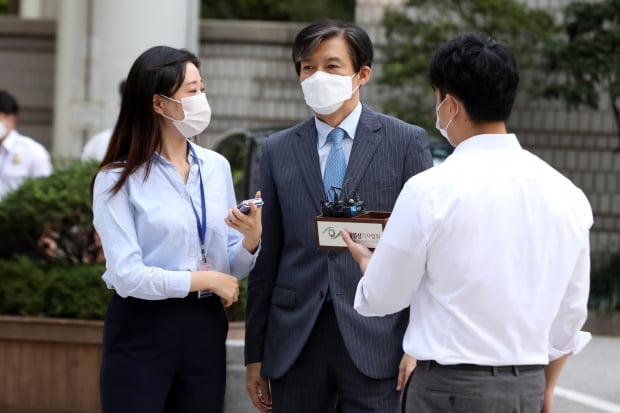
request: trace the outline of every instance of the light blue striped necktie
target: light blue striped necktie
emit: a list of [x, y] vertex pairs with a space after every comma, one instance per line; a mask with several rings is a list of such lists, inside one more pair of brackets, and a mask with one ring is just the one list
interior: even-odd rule
[[[334, 191], [330, 191], [331, 186], [341, 188], [344, 180], [347, 165], [345, 155], [342, 146], [342, 141], [346, 134], [344, 130], [340, 128], [335, 128], [329, 133], [328, 138], [332, 140], [332, 146], [326, 162], [324, 177], [324, 186], [328, 201], [333, 201], [333, 197]], [[335, 193], [340, 194], [338, 190]]]

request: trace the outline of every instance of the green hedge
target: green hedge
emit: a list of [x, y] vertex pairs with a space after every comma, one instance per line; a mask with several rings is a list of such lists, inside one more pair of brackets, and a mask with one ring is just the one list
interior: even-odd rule
[[[24, 256], [20, 256], [9, 260], [0, 260], [0, 314], [42, 317], [52, 317], [103, 320], [109, 300], [114, 292], [108, 289], [101, 277], [105, 269], [105, 264], [76, 264], [36, 261]], [[246, 281], [242, 280], [240, 284], [241, 295], [238, 302], [226, 309], [229, 320], [238, 321], [244, 320]]]
[[49, 317], [92, 319], [103, 319], [112, 292], [107, 289], [101, 278], [105, 268], [103, 264], [65, 264], [35, 261], [25, 257], [17, 257], [10, 260], [0, 260], [0, 314]]
[[[113, 292], [107, 288], [101, 278], [105, 268], [105, 264], [77, 264], [35, 261], [26, 257], [17, 257], [10, 260], [0, 260], [0, 314], [91, 319], [103, 319], [109, 299]], [[592, 270], [589, 309], [598, 312], [620, 311], [620, 253], [597, 260], [593, 265]], [[226, 309], [229, 320], [240, 321], [244, 319], [247, 291], [247, 278], [240, 282], [240, 296], [238, 302]]]
[[[93, 234], [90, 183], [98, 162], [82, 162], [76, 161], [55, 169], [52, 175], [28, 180], [15, 191], [7, 195], [0, 203], [0, 239], [5, 243], [10, 242], [11, 247], [24, 255], [0, 260], [0, 314], [91, 319], [103, 319], [112, 290], [108, 290], [101, 277], [105, 269], [105, 264], [92, 264], [96, 252], [93, 248]], [[243, 320], [245, 308], [245, 282], [241, 282], [241, 300], [226, 310], [231, 320]], [[40, 247], [39, 239], [44, 232], [56, 242], [58, 247], [55, 256], [47, 256]]]
[[[93, 236], [90, 183], [97, 166], [96, 162], [84, 162], [76, 161], [55, 170], [50, 176], [28, 179], [16, 190], [8, 194], [0, 203], [0, 239], [4, 242], [10, 239], [14, 249], [31, 256], [37, 256], [43, 259], [53, 259], [79, 263], [92, 259], [93, 252], [90, 248], [93, 243]], [[58, 244], [54, 257], [47, 256], [38, 242], [44, 233]]]
[[[29, 252], [28, 256], [43, 257], [44, 261], [22, 257], [0, 260], [0, 314], [96, 319], [103, 319], [109, 298], [113, 292], [107, 289], [101, 278], [105, 264], [86, 264], [92, 257], [92, 217], [89, 187], [92, 175], [97, 165], [93, 162], [86, 163], [74, 162], [62, 168], [58, 168], [51, 176], [29, 180], [0, 203], [0, 240], [9, 240]], [[591, 310], [601, 312], [620, 311], [620, 253], [593, 257], [589, 306]], [[43, 256], [36, 242], [44, 230], [49, 230], [58, 244], [58, 255], [53, 258]], [[241, 292], [239, 301], [226, 310], [231, 321], [244, 320], [247, 284], [244, 279], [240, 285]]]

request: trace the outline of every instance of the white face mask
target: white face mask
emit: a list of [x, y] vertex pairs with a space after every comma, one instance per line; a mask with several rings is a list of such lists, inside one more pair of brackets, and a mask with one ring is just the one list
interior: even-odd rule
[[8, 133], [8, 130], [4, 122], [0, 122], [0, 140], [4, 138]]
[[455, 114], [445, 127], [446, 128], [441, 128], [439, 118], [438, 112], [440, 108], [446, 101], [448, 97], [447, 95], [442, 102], [436, 107], [436, 127], [444, 138], [453, 146], [448, 136], [447, 130], [455, 116], [457, 115], [459, 110], [458, 106], [458, 102], [457, 105], [457, 110]]
[[352, 80], [355, 75], [347, 76], [325, 73], [327, 72], [318, 71], [300, 83], [305, 99], [306, 104], [316, 113], [322, 115], [328, 115], [333, 113], [339, 109], [353, 94], [359, 88], [359, 84], [353, 91], [352, 84]]
[[164, 114], [162, 116], [173, 121], [174, 125], [181, 134], [186, 138], [190, 138], [203, 132], [209, 125], [211, 117], [211, 109], [207, 100], [205, 92], [189, 97], [183, 98], [180, 100], [173, 99], [164, 95], [159, 95], [165, 98], [182, 104], [183, 111], [185, 116], [184, 119], [178, 120], [172, 118]]

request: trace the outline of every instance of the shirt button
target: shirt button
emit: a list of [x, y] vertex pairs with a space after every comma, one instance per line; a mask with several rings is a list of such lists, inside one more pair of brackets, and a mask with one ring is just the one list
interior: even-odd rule
[[330, 260], [334, 260], [335, 259], [337, 255], [335, 251], [329, 251], [328, 253], [328, 257]]
[[321, 300], [322, 299], [323, 299], [325, 295], [326, 294], [322, 291], [321, 290], [319, 294]]

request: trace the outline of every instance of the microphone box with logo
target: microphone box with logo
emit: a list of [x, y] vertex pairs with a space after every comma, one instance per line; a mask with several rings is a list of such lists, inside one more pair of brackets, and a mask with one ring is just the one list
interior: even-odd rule
[[331, 249], [335, 250], [347, 248], [339, 231], [343, 228], [348, 230], [354, 240], [364, 245], [370, 249], [374, 249], [378, 242], [389, 217], [389, 212], [368, 211], [353, 217], [337, 217], [315, 216], [315, 232], [318, 249]]

